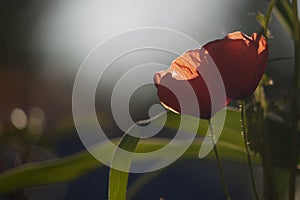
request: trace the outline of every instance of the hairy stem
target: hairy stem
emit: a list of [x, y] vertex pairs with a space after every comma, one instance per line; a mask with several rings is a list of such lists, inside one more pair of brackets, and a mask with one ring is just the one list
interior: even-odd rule
[[220, 159], [218, 154], [217, 147], [214, 140], [213, 128], [210, 120], [209, 123], [209, 128], [211, 136], [212, 142], [213, 147], [214, 151], [217, 161], [220, 174], [221, 178], [224, 191], [226, 195], [227, 200], [231, 200], [230, 194], [226, 183], [224, 174]]
[[246, 151], [248, 164], [250, 175], [252, 187], [254, 192], [255, 196], [256, 199], [259, 200], [259, 198], [256, 187], [253, 171], [252, 163], [250, 155], [249, 143], [248, 138], [248, 133], [246, 121], [245, 102], [245, 100], [242, 100], [241, 103], [241, 123], [243, 135], [244, 142]]

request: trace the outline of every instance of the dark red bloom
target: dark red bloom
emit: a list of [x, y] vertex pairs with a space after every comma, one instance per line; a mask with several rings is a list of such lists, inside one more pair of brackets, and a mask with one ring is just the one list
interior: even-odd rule
[[214, 41], [207, 43], [204, 47], [212, 58], [217, 66], [222, 76], [226, 90], [226, 93], [229, 98], [242, 99], [252, 94], [256, 88], [261, 78], [265, 71], [267, 63], [269, 51], [267, 42], [265, 38], [257, 33], [253, 33], [251, 37], [250, 37], [240, 32], [229, 33], [224, 39]]
[[[268, 46], [265, 38], [255, 33], [250, 38], [241, 32], [236, 32], [228, 34], [224, 39], [209, 42], [200, 49], [190, 50], [185, 53], [173, 61], [169, 69], [165, 71], [155, 73], [154, 81], [158, 91], [158, 96], [165, 107], [183, 114], [197, 115], [193, 112], [193, 108], [188, 108], [186, 112], [181, 112], [178, 97], [183, 98], [188, 98], [187, 91], [188, 84], [192, 87], [193, 91], [196, 95], [200, 111], [200, 116], [195, 116], [208, 119], [219, 110], [226, 106], [229, 99], [241, 99], [246, 97], [253, 93], [259, 82], [265, 70], [268, 56]], [[219, 70], [224, 86], [218, 82], [218, 78], [214, 72], [214, 67]], [[225, 85], [226, 98], [216, 98], [222, 94]], [[177, 94], [173, 93], [171, 88], [176, 88]], [[190, 100], [186, 99], [185, 106], [188, 106]], [[212, 102], [213, 100], [214, 108], [212, 109]]]

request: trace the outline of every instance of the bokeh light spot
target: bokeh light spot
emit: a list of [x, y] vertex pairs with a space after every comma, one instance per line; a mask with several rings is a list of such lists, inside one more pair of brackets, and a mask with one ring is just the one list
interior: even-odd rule
[[26, 115], [24, 111], [23, 110], [19, 108], [15, 108], [11, 113], [11, 120], [13, 125], [18, 129], [24, 129], [27, 125], [28, 120]]

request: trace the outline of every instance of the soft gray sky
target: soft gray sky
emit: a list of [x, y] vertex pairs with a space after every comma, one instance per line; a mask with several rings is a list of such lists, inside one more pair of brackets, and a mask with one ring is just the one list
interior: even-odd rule
[[[58, 96], [63, 97], [71, 92], [70, 85], [72, 85], [77, 71], [84, 59], [93, 47], [114, 35], [134, 28], [147, 27], [162, 27], [176, 30], [186, 34], [193, 38], [202, 45], [214, 39], [221, 38], [229, 32], [240, 30], [248, 34], [259, 31], [260, 27], [256, 21], [255, 17], [255, 13], [260, 12], [265, 13], [268, 4], [267, 1], [255, 0], [188, 0], [184, 1], [174, 0], [155, 0], [147, 1], [143, 0], [121, 1], [107, 1], [85, 0], [77, 1], [61, 0], [51, 2], [39, 18], [32, 32], [31, 43], [31, 49], [34, 55], [41, 61], [40, 65], [42, 73], [49, 83], [49, 88]], [[291, 40], [288, 35], [273, 16], [270, 26], [272, 34], [274, 38], [270, 40], [270, 58], [275, 58], [293, 56]], [[292, 66], [291, 61], [282, 61], [269, 64], [268, 72], [281, 83], [278, 86], [283, 88], [291, 73]], [[134, 67], [135, 59], [145, 58], [150, 63], [149, 55], [145, 51], [143, 57], [137, 57], [138, 54], [129, 54], [117, 62], [112, 65], [117, 69]], [[165, 54], [159, 54], [163, 58], [153, 60], [159, 62], [170, 63], [174, 56]], [[111, 70], [111, 73], [103, 80], [107, 80], [107, 89], [114, 78], [114, 75], [119, 73], [118, 70]], [[169, 41], [173, 44], [177, 41]], [[61, 85], [58, 89], [57, 84]]]
[[[78, 69], [80, 62], [91, 49], [100, 42], [119, 32], [134, 28], [148, 26], [163, 27], [177, 30], [189, 35], [202, 44], [210, 40], [222, 37], [229, 32], [240, 30], [251, 33], [259, 28], [252, 13], [259, 11], [263, 12], [267, 4], [263, 1], [237, 0], [195, 0], [179, 1], [169, 0], [161, 1], [157, 0], [145, 1], [136, 0], [128, 1], [98, 1], [94, 0], [76, 1], [62, 0], [52, 2], [40, 18], [32, 33], [32, 50], [39, 53], [43, 61], [44, 65], [50, 66], [52, 71], [55, 69], [62, 73], [69, 67], [71, 74]], [[259, 10], [254, 5], [258, 5]], [[63, 71], [61, 65], [64, 65]]]

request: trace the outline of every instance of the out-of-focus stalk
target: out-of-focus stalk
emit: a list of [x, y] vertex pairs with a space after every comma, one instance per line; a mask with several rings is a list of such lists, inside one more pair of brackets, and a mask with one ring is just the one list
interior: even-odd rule
[[296, 168], [298, 161], [298, 135], [297, 131], [298, 127], [298, 103], [299, 99], [300, 79], [300, 54], [299, 33], [300, 35], [298, 13], [297, 0], [293, 0], [292, 2], [293, 18], [293, 22], [294, 28], [293, 32], [294, 46], [294, 72], [293, 89], [291, 101], [291, 115], [292, 119], [291, 152], [291, 156], [290, 175], [289, 194], [289, 198], [290, 200], [294, 200], [295, 198], [296, 176], [297, 175]]

